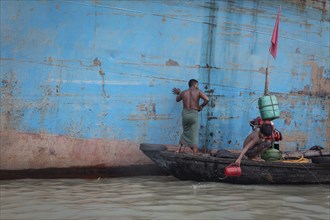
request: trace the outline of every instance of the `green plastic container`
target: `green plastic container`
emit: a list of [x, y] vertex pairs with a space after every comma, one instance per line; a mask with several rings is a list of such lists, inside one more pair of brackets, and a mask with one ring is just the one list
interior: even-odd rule
[[268, 95], [266, 96], [260, 97], [258, 101], [258, 104], [261, 117], [264, 120], [272, 120], [280, 117], [280, 112], [276, 96], [272, 95]]
[[281, 160], [282, 156], [281, 152], [273, 147], [271, 147], [262, 154], [261, 157], [263, 159], [266, 161], [274, 161]]

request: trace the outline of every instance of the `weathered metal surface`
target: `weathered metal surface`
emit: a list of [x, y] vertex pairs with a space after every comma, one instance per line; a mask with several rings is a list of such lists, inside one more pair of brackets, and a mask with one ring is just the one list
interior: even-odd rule
[[[330, 121], [329, 14], [329, 1], [269, 1], [265, 0], [235, 1], [197, 1], [1, 1], [1, 53], [0, 57], [1, 77], [1, 102], [0, 107], [1, 131], [1, 168], [41, 168], [61, 165], [68, 166], [108, 163], [110, 167], [123, 159], [113, 157], [119, 150], [121, 157], [131, 150], [140, 158], [122, 164], [134, 164], [140, 159], [146, 163], [150, 161], [137, 153], [139, 142], [177, 144], [181, 130], [181, 104], [176, 103], [171, 91], [172, 87], [186, 88], [189, 78], [196, 78], [210, 97], [211, 102], [200, 115], [200, 147], [205, 146], [209, 149], [230, 148], [239, 150], [245, 137], [250, 131], [248, 121], [259, 115], [256, 99], [263, 95], [265, 75], [269, 54], [268, 50], [278, 8], [282, 5], [278, 53], [276, 61], [270, 58], [270, 91], [278, 97], [282, 116], [273, 122], [285, 137], [280, 146], [285, 150], [304, 149], [316, 145], [330, 147]], [[61, 152], [62, 158], [50, 154], [52, 147], [55, 152]], [[8, 140], [8, 132], [19, 138]], [[90, 158], [89, 150], [98, 152]], [[82, 144], [89, 151], [81, 151]]]
[[2, 144], [0, 151], [1, 157], [0, 166], [3, 169], [23, 169], [27, 167], [32, 168], [30, 169], [53, 167], [59, 168], [68, 167], [80, 167], [86, 165], [97, 166], [102, 167], [113, 166], [117, 167], [122, 166], [128, 166], [134, 164], [139, 165], [148, 164], [149, 160], [142, 156], [143, 154], [132, 142], [116, 140], [92, 139], [88, 140], [47, 134], [27, 134], [8, 131], [1, 132]]

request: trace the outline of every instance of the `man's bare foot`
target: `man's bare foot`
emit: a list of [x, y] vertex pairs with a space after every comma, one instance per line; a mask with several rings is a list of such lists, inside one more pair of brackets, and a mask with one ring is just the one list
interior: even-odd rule
[[179, 148], [176, 152], [175, 150], [175, 153], [181, 153], [182, 151], [181, 152], [182, 145], [181, 144]]
[[196, 147], [190, 147], [193, 151], [193, 155], [198, 155], [199, 151], [198, 153], [198, 148]]
[[[174, 152], [179, 153], [183, 153], [185, 149], [186, 145], [185, 145], [181, 142], [180, 141], [180, 146], [178, 150]], [[182, 148], [183, 148], [183, 149], [182, 150]]]

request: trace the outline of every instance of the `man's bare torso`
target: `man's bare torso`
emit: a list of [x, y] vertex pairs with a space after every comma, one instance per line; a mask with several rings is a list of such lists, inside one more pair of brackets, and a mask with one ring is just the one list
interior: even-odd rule
[[195, 89], [191, 88], [182, 92], [180, 95], [183, 101], [183, 108], [189, 110], [194, 110], [198, 111], [199, 109], [199, 105], [200, 91], [199, 89]]

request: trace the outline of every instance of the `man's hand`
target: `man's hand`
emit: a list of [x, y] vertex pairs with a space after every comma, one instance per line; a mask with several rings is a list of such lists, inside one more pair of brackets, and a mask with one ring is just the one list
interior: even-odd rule
[[198, 112], [202, 111], [203, 107], [201, 105], [200, 107], [199, 105]]
[[181, 90], [178, 88], [173, 88], [172, 91], [172, 93], [177, 95], [181, 93]]
[[241, 160], [239, 159], [237, 159], [234, 164], [239, 167], [240, 167]]

